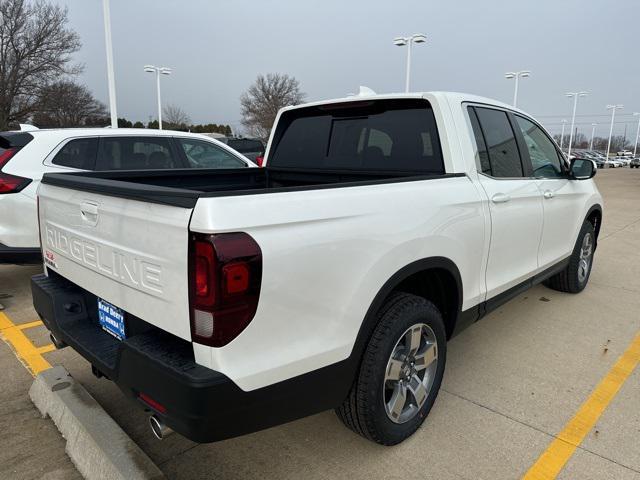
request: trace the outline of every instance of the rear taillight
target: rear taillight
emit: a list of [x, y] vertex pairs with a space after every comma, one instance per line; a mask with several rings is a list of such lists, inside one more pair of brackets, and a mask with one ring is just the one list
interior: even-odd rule
[[10, 148], [5, 150], [0, 156], [0, 194], [13, 193], [19, 192], [27, 186], [32, 181], [30, 179], [8, 174], [1, 171], [2, 169], [17, 152], [19, 148]]
[[260, 291], [262, 274], [262, 254], [259, 246], [251, 236], [245, 233], [204, 234], [192, 233], [190, 240], [190, 276], [191, 334], [194, 342], [216, 347], [224, 346], [238, 336], [251, 321], [256, 313]]
[[257, 165], [260, 167], [262, 167], [264, 162], [264, 157], [262, 156], [257, 156], [255, 160]]

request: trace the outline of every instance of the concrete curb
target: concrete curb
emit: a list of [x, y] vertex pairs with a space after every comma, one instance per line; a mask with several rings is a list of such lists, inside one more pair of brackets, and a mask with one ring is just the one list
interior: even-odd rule
[[30, 397], [43, 416], [49, 416], [67, 441], [65, 450], [80, 473], [88, 480], [99, 479], [104, 480], [165, 479], [164, 475], [145, 453], [137, 446], [82, 386], [74, 380], [64, 367], [57, 366], [40, 373], [33, 382], [29, 392]]

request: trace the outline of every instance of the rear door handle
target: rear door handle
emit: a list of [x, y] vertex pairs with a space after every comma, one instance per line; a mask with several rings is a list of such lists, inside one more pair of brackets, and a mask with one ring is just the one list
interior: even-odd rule
[[509, 195], [502, 193], [497, 193], [493, 195], [491, 199], [493, 203], [505, 203], [509, 201], [510, 201], [511, 197]]
[[554, 197], [554, 192], [550, 190], [545, 190], [543, 194], [544, 198], [546, 199], [550, 199]]

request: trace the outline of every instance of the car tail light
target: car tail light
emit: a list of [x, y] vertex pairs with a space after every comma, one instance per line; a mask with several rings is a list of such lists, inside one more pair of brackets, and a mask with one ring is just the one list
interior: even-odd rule
[[226, 345], [240, 334], [252, 320], [257, 309], [262, 277], [262, 254], [259, 246], [251, 236], [245, 233], [227, 233], [210, 235], [191, 232], [190, 247], [190, 318], [192, 341], [215, 347], [220, 347]]
[[264, 158], [263, 156], [259, 156], [255, 158], [256, 164], [260, 167], [262, 167], [264, 162]]
[[27, 186], [31, 181], [31, 179], [8, 174], [1, 171], [2, 169], [17, 152], [19, 148], [7, 148], [0, 156], [0, 194], [13, 193], [19, 192]]

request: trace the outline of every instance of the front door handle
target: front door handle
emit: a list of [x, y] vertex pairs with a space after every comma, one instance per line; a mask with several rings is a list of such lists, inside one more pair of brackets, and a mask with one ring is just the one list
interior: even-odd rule
[[493, 203], [505, 203], [509, 201], [510, 201], [511, 197], [509, 195], [502, 193], [497, 193], [493, 195], [491, 199]]
[[546, 199], [550, 199], [554, 197], [554, 192], [550, 190], [545, 190], [543, 194], [544, 198]]

